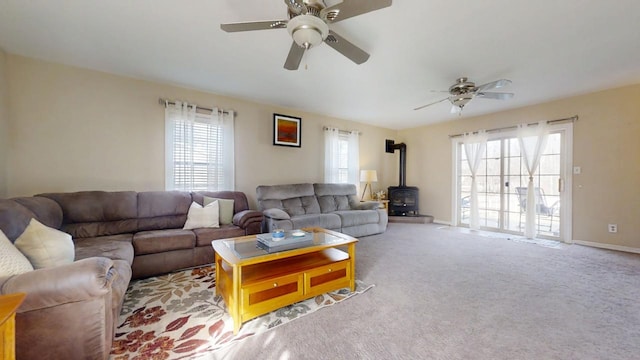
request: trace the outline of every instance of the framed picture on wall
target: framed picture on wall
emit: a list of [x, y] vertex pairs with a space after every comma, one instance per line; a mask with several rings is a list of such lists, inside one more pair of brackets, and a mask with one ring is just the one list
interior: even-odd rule
[[274, 145], [294, 147], [301, 147], [301, 118], [278, 114], [274, 114], [273, 120], [274, 122], [273, 143]]

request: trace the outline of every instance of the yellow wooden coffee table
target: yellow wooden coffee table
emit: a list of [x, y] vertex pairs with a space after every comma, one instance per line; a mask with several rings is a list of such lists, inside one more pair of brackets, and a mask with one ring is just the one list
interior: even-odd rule
[[[221, 294], [234, 321], [234, 333], [237, 333], [244, 322], [274, 310], [326, 292], [346, 287], [355, 292], [355, 250], [356, 238], [337, 232], [320, 228], [305, 228], [304, 231], [311, 233], [313, 240], [301, 248], [277, 252], [270, 252], [258, 246], [256, 235], [218, 240], [211, 242], [215, 252], [216, 280], [216, 294]], [[338, 248], [346, 248], [346, 252]]]

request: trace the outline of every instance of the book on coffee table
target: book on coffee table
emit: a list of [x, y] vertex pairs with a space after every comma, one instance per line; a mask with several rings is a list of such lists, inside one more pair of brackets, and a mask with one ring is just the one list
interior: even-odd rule
[[285, 231], [285, 237], [280, 240], [273, 240], [272, 235], [269, 233], [256, 235], [258, 246], [269, 252], [276, 252], [290, 250], [311, 245], [313, 244], [313, 233], [306, 232], [298, 230], [294, 230], [292, 231]]

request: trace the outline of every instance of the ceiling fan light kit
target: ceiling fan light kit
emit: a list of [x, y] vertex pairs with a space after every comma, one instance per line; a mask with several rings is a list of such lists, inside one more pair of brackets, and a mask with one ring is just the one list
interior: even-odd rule
[[305, 15], [307, 14], [294, 17], [287, 23], [287, 30], [297, 45], [307, 50], [313, 47], [320, 45], [327, 37], [329, 33], [329, 29], [327, 24], [319, 18], [312, 15]]

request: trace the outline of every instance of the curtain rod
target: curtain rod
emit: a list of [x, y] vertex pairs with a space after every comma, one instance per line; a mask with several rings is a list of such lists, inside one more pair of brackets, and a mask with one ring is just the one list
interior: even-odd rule
[[[348, 130], [338, 129], [338, 132], [344, 134], [348, 134], [354, 131], [358, 133], [358, 135], [362, 135], [362, 132], [361, 132], [357, 130]], [[333, 128], [331, 127], [325, 126], [324, 125], [323, 130], [327, 130]]]
[[[159, 104], [166, 106], [167, 104], [171, 105], [175, 105], [175, 102], [161, 98], [159, 98]], [[196, 109], [199, 109], [213, 113], [213, 109], [209, 108], [203, 107], [196, 105]], [[229, 112], [228, 111], [218, 110], [218, 112], [220, 112], [224, 114], [229, 114]]]
[[[578, 115], [574, 115], [574, 116], [566, 118], [551, 120], [546, 121], [547, 124], [550, 124], [564, 122], [573, 122], [578, 121], [579, 118]], [[519, 125], [516, 125], [512, 126], [497, 128], [486, 130], [487, 133], [498, 132], [506, 130], [510, 130], [517, 129]], [[450, 138], [460, 137], [464, 135], [464, 133], [460, 134], [449, 135]], [[527, 126], [534, 126], [538, 124], [539, 123], [528, 123]], [[478, 133], [476, 132], [471, 132], [474, 133]]]

